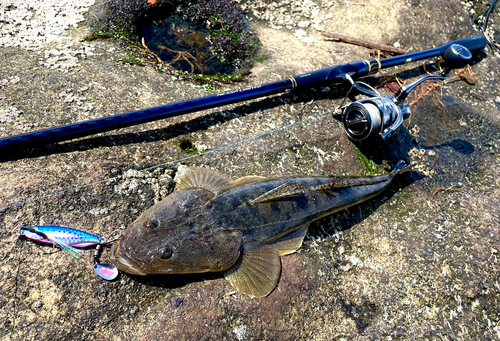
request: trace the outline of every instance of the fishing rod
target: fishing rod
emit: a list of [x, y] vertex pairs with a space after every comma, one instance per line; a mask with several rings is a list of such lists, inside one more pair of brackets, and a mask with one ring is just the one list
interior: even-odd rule
[[[144, 123], [177, 116], [226, 105], [299, 89], [316, 85], [351, 84], [358, 78], [376, 73], [382, 69], [437, 56], [444, 57], [447, 51], [478, 51], [486, 47], [487, 41], [484, 35], [478, 35], [449, 42], [439, 47], [384, 59], [371, 59], [334, 66], [292, 77], [287, 79], [246, 89], [189, 100], [141, 110], [51, 128], [0, 139], [0, 150], [15, 150], [63, 141]], [[359, 123], [367, 125], [374, 122], [362, 122], [357, 114], [357, 124], [350, 124], [359, 130]], [[382, 128], [390, 123], [383, 117], [378, 120], [387, 124], [379, 124], [377, 129]], [[370, 90], [361, 90], [357, 84], [356, 89], [371, 95], [375, 94]], [[445, 67], [447, 63], [454, 64], [455, 60], [449, 61], [445, 60]], [[399, 125], [401, 115], [395, 115]], [[385, 107], [381, 113], [385, 113]]]

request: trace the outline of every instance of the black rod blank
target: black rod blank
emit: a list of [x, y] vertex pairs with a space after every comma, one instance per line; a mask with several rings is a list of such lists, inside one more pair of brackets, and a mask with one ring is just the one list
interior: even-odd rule
[[460, 44], [472, 51], [482, 50], [488, 42], [483, 34], [450, 42], [436, 48], [393, 57], [380, 60], [370, 59], [331, 67], [292, 77], [288, 79], [262, 85], [253, 88], [199, 98], [131, 112], [37, 131], [0, 139], [0, 150], [12, 150], [38, 146], [72, 139], [157, 120], [199, 111], [221, 106], [294, 90], [313, 85], [320, 85], [324, 83], [332, 84], [344, 82], [347, 74], [353, 79], [375, 73], [384, 68], [433, 57], [442, 56], [451, 44]]

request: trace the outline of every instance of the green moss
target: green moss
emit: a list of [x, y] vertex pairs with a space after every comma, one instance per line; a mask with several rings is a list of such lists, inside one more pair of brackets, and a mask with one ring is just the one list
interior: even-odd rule
[[199, 147], [197, 146], [189, 140], [187, 139], [181, 139], [179, 146], [185, 153], [190, 154], [195, 153], [199, 155], [203, 155], [205, 153], [206, 149], [203, 147]]
[[131, 65], [140, 66], [144, 66], [146, 63], [146, 61], [142, 55], [138, 53], [131, 51], [126, 51], [126, 52], [123, 59], [122, 60], [123, 62]]
[[232, 74], [220, 74], [220, 73], [213, 75], [191, 74], [194, 79], [199, 81], [203, 83], [209, 83], [214, 89], [215, 90], [214, 84], [215, 82], [224, 83], [231, 83], [237, 81], [239, 81], [243, 79], [244, 73], [242, 72], [238, 72], [240, 73]]
[[354, 152], [356, 152], [356, 156], [358, 161], [364, 168], [364, 175], [367, 176], [372, 176], [376, 175], [379, 171], [378, 167], [373, 161], [369, 159], [358, 149]]
[[216, 89], [213, 85], [209, 84], [206, 84], [203, 86], [207, 92], [215, 92], [216, 90]]
[[266, 54], [261, 54], [259, 55], [255, 58], [256, 63], [257, 62], [260, 62], [261, 63], [268, 59], [268, 55]]
[[228, 28], [224, 28], [224, 29], [212, 31], [212, 36], [213, 38], [217, 37], [221, 35], [224, 35], [230, 38], [231, 41], [236, 42], [240, 41], [242, 39], [242, 35], [240, 33], [233, 31]]

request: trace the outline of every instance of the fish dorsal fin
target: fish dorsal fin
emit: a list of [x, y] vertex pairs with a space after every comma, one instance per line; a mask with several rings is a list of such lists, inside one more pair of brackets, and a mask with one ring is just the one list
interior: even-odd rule
[[241, 185], [256, 182], [264, 180], [268, 179], [267, 178], [259, 176], [255, 176], [254, 175], [250, 176], [245, 176], [238, 179], [234, 181], [234, 185]]
[[300, 248], [302, 244], [308, 228], [309, 224], [306, 224], [298, 229], [280, 238], [272, 243], [278, 248], [278, 254], [281, 256], [290, 254], [296, 251]]
[[192, 168], [182, 165], [178, 169], [178, 170], [173, 180], [177, 183], [176, 188], [178, 190], [192, 188], [202, 188], [215, 193], [221, 189], [230, 185], [235, 182], [224, 175], [214, 170], [202, 168]]
[[276, 286], [280, 276], [281, 270], [281, 262], [276, 245], [261, 245], [254, 248], [244, 249], [237, 262], [228, 270], [224, 274], [228, 282], [237, 290], [251, 297], [263, 297], [269, 295]]
[[299, 195], [305, 192], [305, 188], [294, 182], [287, 182], [265, 193], [254, 199], [247, 202], [246, 203], [247, 206], [252, 205], [263, 203], [271, 201], [275, 201]]

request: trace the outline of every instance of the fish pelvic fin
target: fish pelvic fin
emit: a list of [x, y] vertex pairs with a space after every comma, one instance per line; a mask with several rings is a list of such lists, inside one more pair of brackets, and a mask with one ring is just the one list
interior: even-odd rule
[[275, 245], [260, 245], [255, 247], [245, 248], [236, 263], [228, 270], [224, 272], [225, 278], [236, 290], [245, 294], [251, 297], [256, 297], [260, 298], [268, 295], [275, 289], [281, 273], [281, 261], [278, 249]]
[[218, 172], [210, 169], [200, 168], [191, 168], [184, 165], [180, 165], [173, 181], [176, 182], [176, 190], [179, 190], [193, 188], [202, 188], [214, 193], [219, 192], [223, 188], [233, 184], [233, 180]]
[[280, 238], [273, 243], [277, 247], [279, 256], [287, 255], [295, 252], [302, 246], [303, 240], [306, 234], [309, 224], [307, 224], [302, 226], [296, 230]]
[[291, 197], [303, 194], [307, 189], [294, 182], [287, 182], [261, 195], [256, 198], [245, 203], [246, 206], [254, 205], [267, 202], [274, 201], [282, 200]]

